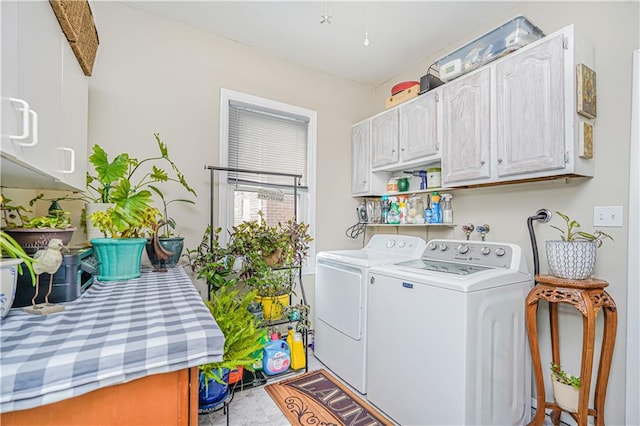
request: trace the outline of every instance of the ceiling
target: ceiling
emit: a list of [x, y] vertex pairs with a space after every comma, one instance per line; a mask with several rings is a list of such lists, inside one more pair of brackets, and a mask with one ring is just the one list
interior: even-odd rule
[[[513, 10], [519, 1], [465, 1], [415, 1], [411, 2], [389, 1], [353, 2], [331, 1], [327, 2], [307, 1], [124, 1], [128, 6], [197, 27], [288, 60], [362, 83], [376, 87], [410, 67], [433, 55], [443, 56], [449, 53], [445, 48], [463, 44], [460, 40], [472, 33], [483, 32], [515, 16]], [[332, 16], [331, 23], [320, 23], [325, 10]], [[368, 32], [369, 46], [364, 46], [365, 32]]]

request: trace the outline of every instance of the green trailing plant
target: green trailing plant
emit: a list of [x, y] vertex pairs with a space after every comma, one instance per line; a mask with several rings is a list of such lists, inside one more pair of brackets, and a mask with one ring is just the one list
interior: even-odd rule
[[3, 257], [7, 256], [11, 258], [19, 259], [23, 261], [23, 263], [18, 265], [18, 270], [21, 275], [23, 273], [22, 264], [25, 265], [30, 274], [33, 286], [35, 287], [36, 283], [36, 278], [33, 267], [33, 263], [35, 260], [28, 256], [24, 250], [17, 241], [0, 229], [0, 244], [2, 255]]
[[558, 364], [551, 362], [551, 368], [552, 378], [557, 381], [564, 384], [569, 385], [576, 389], [579, 389], [581, 384], [580, 378], [572, 375], [567, 374]]
[[607, 238], [613, 241], [613, 237], [603, 231], [597, 230], [591, 234], [583, 231], [578, 231], [581, 225], [576, 221], [571, 219], [566, 215], [556, 210], [556, 214], [562, 218], [566, 224], [566, 230], [553, 225], [551, 227], [560, 231], [562, 241], [570, 242], [581, 241], [589, 241], [594, 243], [599, 248], [602, 244], [604, 239]]
[[283, 316], [291, 321], [296, 321], [296, 331], [304, 332], [310, 329], [311, 325], [309, 317], [310, 309], [310, 305], [301, 303], [295, 305], [285, 306], [283, 309]]
[[[1, 198], [0, 208], [2, 212], [3, 227], [11, 229], [14, 228], [41, 229], [46, 228], [65, 229], [71, 227], [71, 219], [70, 212], [62, 210], [62, 209], [57, 201], [64, 199], [64, 197], [56, 199], [56, 202], [51, 205], [46, 216], [41, 216], [30, 218], [28, 213], [32, 213], [32, 210], [21, 205], [15, 205], [11, 204], [12, 200], [2, 195]], [[29, 202], [31, 208], [37, 200], [43, 199], [44, 194], [40, 194]]]
[[222, 287], [236, 284], [238, 280], [232, 276], [232, 271], [234, 258], [227, 249], [221, 246], [219, 241], [221, 228], [214, 229], [212, 236], [212, 230], [209, 225], [206, 229], [201, 242], [196, 249], [187, 249], [187, 253], [183, 255], [189, 267], [197, 274], [197, 278], [205, 280], [212, 291], [217, 291]]
[[222, 369], [227, 367], [230, 371], [241, 366], [250, 371], [254, 371], [253, 364], [260, 359], [262, 347], [261, 338], [263, 333], [258, 327], [255, 317], [249, 312], [248, 308], [255, 296], [255, 292], [250, 292], [240, 297], [238, 290], [232, 290], [224, 286], [217, 291], [212, 291], [210, 300], [206, 304], [225, 337], [224, 353], [222, 361], [199, 366], [200, 371], [204, 374], [206, 378], [215, 380], [220, 383], [224, 383], [222, 379], [223, 375]]
[[[197, 195], [194, 189], [190, 187], [175, 163], [170, 159], [167, 146], [160, 138], [159, 133], [153, 133], [158, 147], [159, 155], [141, 160], [131, 157], [126, 153], [117, 154], [111, 162], [105, 150], [99, 145], [94, 145], [88, 161], [94, 166], [95, 174], [87, 173], [87, 198], [95, 202], [110, 203], [117, 203], [121, 200], [123, 195], [122, 191], [116, 192], [117, 187], [124, 181], [129, 181], [129, 192], [135, 194], [139, 193], [145, 188], [154, 186], [154, 191], [161, 192], [154, 184], [160, 182], [167, 182], [172, 181], [178, 183], [191, 194]], [[143, 170], [142, 165], [152, 164], [152, 169], [141, 176], [138, 170]], [[172, 176], [164, 169], [158, 166], [161, 162], [167, 164], [173, 172]]]
[[293, 290], [294, 276], [294, 272], [291, 268], [277, 269], [267, 268], [262, 269], [253, 276], [251, 283], [253, 287], [256, 291], [258, 296], [263, 297], [276, 297], [285, 295], [290, 293], [295, 294]]

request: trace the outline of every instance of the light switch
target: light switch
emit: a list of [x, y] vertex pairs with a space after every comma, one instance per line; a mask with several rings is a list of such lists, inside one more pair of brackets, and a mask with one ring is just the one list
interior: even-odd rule
[[599, 227], [623, 227], [623, 206], [594, 206], [594, 226]]

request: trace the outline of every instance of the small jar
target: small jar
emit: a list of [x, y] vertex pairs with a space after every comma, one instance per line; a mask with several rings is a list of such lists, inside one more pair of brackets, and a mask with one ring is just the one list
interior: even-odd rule
[[424, 223], [424, 203], [421, 196], [416, 195], [412, 195], [409, 200], [408, 219], [408, 223], [416, 224], [420, 224]]
[[390, 178], [387, 183], [387, 192], [392, 193], [398, 192], [398, 178]]

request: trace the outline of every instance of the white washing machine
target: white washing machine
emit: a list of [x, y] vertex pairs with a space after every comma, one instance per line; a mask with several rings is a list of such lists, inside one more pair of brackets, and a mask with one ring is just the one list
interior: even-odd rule
[[421, 259], [370, 268], [369, 284], [367, 370], [367, 399], [401, 425], [515, 425], [527, 423], [530, 417], [531, 372], [525, 325], [525, 299], [533, 283], [519, 247], [513, 244], [451, 240], [434, 240], [429, 242]]
[[398, 235], [374, 235], [363, 249], [320, 252], [316, 258], [316, 268], [314, 354], [325, 365], [346, 382], [361, 393], [366, 393], [366, 364], [368, 271], [371, 266], [411, 259], [419, 259], [426, 246], [426, 242], [418, 237]]

